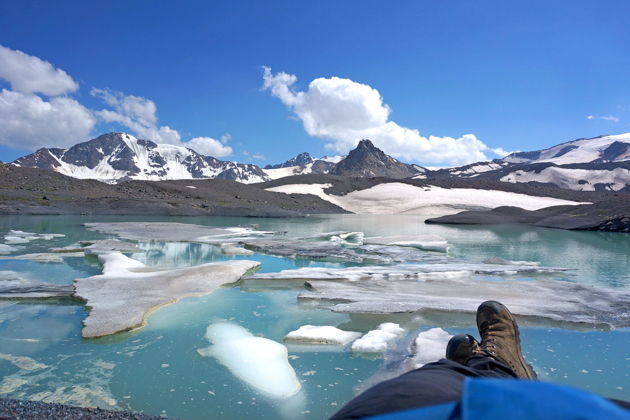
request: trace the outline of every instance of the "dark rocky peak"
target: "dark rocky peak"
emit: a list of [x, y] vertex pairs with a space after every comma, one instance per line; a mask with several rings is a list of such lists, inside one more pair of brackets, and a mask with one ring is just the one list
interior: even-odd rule
[[62, 161], [79, 166], [85, 166], [91, 169], [98, 165], [104, 156], [109, 156], [115, 153], [117, 158], [116, 160], [123, 159], [133, 159], [133, 152], [124, 141], [121, 133], [108, 133], [86, 142], [79, 143], [67, 149], [63, 155]]
[[606, 149], [602, 151], [600, 158], [594, 162], [607, 162], [612, 161], [627, 153], [630, 149], [630, 143], [621, 142], [619, 141], [615, 141], [609, 145]]
[[394, 178], [403, 178], [410, 177], [420, 172], [415, 166], [403, 163], [389, 156], [377, 147], [368, 139], [363, 139], [359, 143], [347, 156], [333, 167], [330, 172], [330, 174], [369, 177], [380, 176]]
[[280, 164], [270, 165], [265, 166], [265, 169], [275, 169], [288, 167], [299, 166], [304, 166], [314, 162], [314, 160], [311, 155], [307, 152], [303, 152], [292, 158]]
[[41, 148], [33, 153], [16, 159], [13, 163], [22, 167], [31, 167], [45, 169], [53, 169], [59, 166], [60, 164], [58, 160], [63, 154], [65, 150], [60, 148]]

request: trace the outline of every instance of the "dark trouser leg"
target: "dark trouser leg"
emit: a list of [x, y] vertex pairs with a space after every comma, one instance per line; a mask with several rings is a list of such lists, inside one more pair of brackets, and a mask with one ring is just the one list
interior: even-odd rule
[[425, 406], [446, 403], [460, 399], [462, 385], [466, 377], [516, 378], [516, 376], [508, 367], [494, 359], [482, 356], [474, 356], [467, 361], [466, 365], [445, 359], [434, 362], [390, 380], [381, 383], [369, 389], [349, 402], [331, 418], [335, 420], [360, 418]]

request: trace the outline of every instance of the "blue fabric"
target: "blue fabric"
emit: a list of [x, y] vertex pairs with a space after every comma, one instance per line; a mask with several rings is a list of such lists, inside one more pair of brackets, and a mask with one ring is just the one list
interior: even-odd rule
[[465, 380], [461, 401], [399, 412], [375, 417], [372, 419], [385, 420], [403, 420], [418, 419], [441, 420], [468, 420], [541, 419], [585, 420], [589, 419], [630, 420], [630, 412], [597, 395], [570, 387], [538, 381], [530, 381], [503, 379], [489, 379], [469, 378]]
[[442, 404], [432, 406], [424, 407], [420, 409], [414, 409], [390, 413], [374, 417], [370, 419], [387, 420], [399, 420], [416, 419], [420, 418], [423, 420], [457, 420], [461, 419], [459, 410], [461, 405], [457, 402], [450, 403]]

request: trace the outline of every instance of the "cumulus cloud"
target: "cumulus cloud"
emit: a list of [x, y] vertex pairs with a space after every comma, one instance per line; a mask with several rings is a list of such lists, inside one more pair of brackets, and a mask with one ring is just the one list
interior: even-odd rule
[[21, 51], [10, 49], [0, 45], [0, 78], [4, 79], [10, 83], [13, 91], [25, 93], [41, 93], [48, 96], [56, 96], [66, 94], [75, 91], [79, 88], [78, 84], [64, 71], [54, 67], [48, 62], [36, 57], [26, 54]]
[[229, 134], [222, 135], [219, 140], [209, 137], [196, 137], [184, 142], [179, 132], [171, 127], [158, 125], [157, 106], [153, 101], [143, 97], [125, 94], [114, 90], [93, 88], [90, 93], [114, 109], [104, 109], [95, 113], [103, 121], [117, 123], [127, 128], [139, 137], [156, 142], [188, 147], [202, 154], [217, 157], [223, 157], [231, 155], [233, 151], [231, 147], [226, 145], [231, 138]]
[[589, 120], [596, 120], [596, 119], [613, 122], [617, 123], [620, 122], [620, 118], [612, 115], [603, 116], [589, 115], [586, 118]]
[[209, 155], [215, 157], [223, 157], [231, 155], [233, 151], [231, 147], [226, 145], [220, 141], [209, 137], [196, 137], [182, 144], [200, 153], [205, 155]]
[[11, 89], [0, 89], [0, 144], [22, 150], [47, 146], [65, 147], [86, 139], [96, 124], [96, 119], [91, 111], [72, 98], [62, 96], [78, 89], [78, 84], [64, 71], [54, 67], [48, 62], [16, 50], [10, 49], [0, 45], [0, 78], [11, 84]]
[[102, 89], [94, 88], [90, 91], [91, 95], [99, 98], [113, 109], [105, 109], [95, 112], [104, 122], [116, 122], [126, 127], [142, 138], [154, 141], [158, 143], [177, 144], [181, 143], [181, 137], [178, 131], [168, 126], [158, 126], [157, 107], [154, 102], [146, 98], [133, 95], [126, 95], [122, 93], [108, 89]]
[[139, 137], [157, 142], [189, 147], [203, 154], [222, 157], [232, 154], [232, 148], [226, 145], [232, 136], [226, 134], [218, 140], [208, 137], [197, 137], [183, 143], [180, 132], [166, 125], [158, 125], [157, 108], [155, 103], [149, 99], [106, 89], [92, 89], [90, 94], [101, 99], [107, 107], [100, 110], [89, 109], [68, 95], [80, 87], [66, 72], [39, 58], [0, 45], [0, 79], [6, 80], [12, 88], [0, 90], [0, 144], [21, 150], [33, 150], [40, 147], [68, 147], [90, 138], [97, 123], [102, 122], [116, 123], [128, 129]]
[[488, 159], [486, 153], [502, 156], [507, 153], [501, 148], [491, 149], [473, 134], [466, 134], [460, 137], [452, 137], [422, 136], [417, 129], [404, 127], [389, 119], [391, 109], [385, 104], [379, 92], [370, 86], [347, 79], [336, 77], [315, 79], [309, 83], [308, 89], [301, 91], [294, 88], [297, 76], [281, 72], [273, 74], [269, 67], [263, 67], [263, 89], [268, 90], [292, 111], [301, 121], [307, 134], [329, 140], [325, 147], [335, 152], [345, 153], [354, 148], [361, 138], [370, 138], [375, 145], [391, 155], [407, 161], [417, 161], [422, 163], [459, 165]]
[[97, 120], [90, 110], [86, 108], [75, 100], [67, 97], [57, 97], [46, 100], [34, 94], [30, 94], [3, 89], [0, 93], [0, 144], [22, 150], [30, 150], [45, 146], [54, 147], [66, 147], [88, 138]]

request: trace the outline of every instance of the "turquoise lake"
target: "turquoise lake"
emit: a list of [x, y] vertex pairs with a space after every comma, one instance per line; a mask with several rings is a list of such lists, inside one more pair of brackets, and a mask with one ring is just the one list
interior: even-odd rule
[[[398, 323], [408, 331], [400, 346], [423, 330], [438, 326], [453, 334], [463, 332], [476, 334], [473, 315], [448, 314], [438, 317], [424, 317], [413, 314], [375, 315], [348, 315], [297, 303], [298, 288], [242, 289], [238, 286], [220, 288], [207, 296], [187, 298], [153, 312], [144, 328], [99, 339], [82, 339], [81, 329], [87, 310], [81, 303], [67, 300], [18, 302], [0, 301], [0, 397], [30, 399], [114, 409], [126, 409], [183, 419], [303, 418], [317, 419], [329, 416], [355, 395], [364, 382], [370, 382], [385, 370], [390, 357], [363, 357], [348, 351], [289, 349], [289, 361], [302, 384], [302, 392], [287, 400], [271, 399], [256, 392], [214, 359], [198, 355], [197, 349], [209, 346], [203, 334], [210, 323], [224, 319], [242, 325], [252, 333], [282, 343], [285, 335], [305, 324], [338, 326], [343, 329], [367, 332], [386, 320]], [[616, 233], [578, 232], [510, 226], [492, 227], [457, 227], [425, 225], [419, 217], [408, 215], [329, 215], [300, 218], [234, 218], [63, 216], [0, 216], [0, 235], [11, 229], [37, 233], [61, 233], [66, 237], [17, 244], [23, 248], [7, 256], [41, 252], [87, 240], [113, 237], [85, 230], [83, 222], [152, 221], [189, 223], [212, 226], [257, 225], [258, 229], [305, 236], [334, 231], [363, 231], [367, 236], [422, 234], [440, 235], [454, 245], [449, 254], [466, 262], [480, 262], [496, 256], [511, 260], [540, 262], [544, 266], [566, 267], [573, 270], [554, 279], [616, 289], [630, 289], [630, 235]], [[602, 329], [523, 320], [521, 334], [525, 357], [533, 364], [542, 380], [570, 385], [615, 398], [630, 400], [630, 328]], [[307, 266], [342, 267], [343, 263], [289, 259], [256, 253], [250, 256], [225, 256], [216, 248], [207, 244], [139, 242], [146, 252], [127, 254], [150, 266], [181, 267], [235, 258], [260, 261], [260, 272], [273, 272]], [[74, 256], [59, 264], [0, 258], [0, 271], [14, 271], [33, 281], [64, 284], [102, 272], [97, 261]]]

